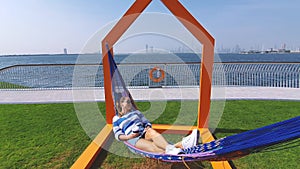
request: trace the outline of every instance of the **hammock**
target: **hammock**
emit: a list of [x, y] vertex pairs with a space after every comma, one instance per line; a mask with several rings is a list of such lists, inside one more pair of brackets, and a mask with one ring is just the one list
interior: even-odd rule
[[[127, 142], [124, 142], [131, 151], [142, 156], [157, 159], [164, 161], [171, 162], [194, 161], [220, 161], [229, 160], [242, 157], [251, 153], [255, 153], [263, 151], [266, 148], [278, 144], [290, 141], [295, 139], [299, 143], [300, 133], [300, 116], [260, 128], [241, 133], [216, 140], [208, 143], [200, 144], [190, 148], [183, 150], [184, 154], [174, 155], [153, 153], [149, 152], [139, 149], [132, 145]], [[130, 97], [134, 110], [138, 109], [130, 93], [127, 89], [123, 79], [111, 54], [107, 45], [108, 55], [110, 65], [110, 69], [112, 85], [112, 93], [115, 105], [119, 99], [123, 96]], [[115, 112], [118, 113], [117, 109]]]

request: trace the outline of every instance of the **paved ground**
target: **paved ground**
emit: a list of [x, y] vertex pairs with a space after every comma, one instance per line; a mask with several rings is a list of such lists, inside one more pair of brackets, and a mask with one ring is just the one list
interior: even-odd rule
[[[38, 90], [34, 91], [30, 90], [15, 90], [17, 91], [0, 90], [0, 104], [7, 104], [30, 103], [44, 103], [79, 102], [104, 101], [104, 89], [90, 89], [64, 90], [60, 89], [58, 90]], [[238, 99], [251, 99], [274, 100], [300, 100], [300, 88], [281, 88], [259, 87], [228, 87], [226, 88], [213, 88], [212, 93], [212, 99], [225, 99], [229, 100]], [[198, 99], [199, 93], [198, 88], [147, 88], [143, 89], [130, 89], [130, 91], [135, 100], [176, 100], [180, 99], [191, 100]]]

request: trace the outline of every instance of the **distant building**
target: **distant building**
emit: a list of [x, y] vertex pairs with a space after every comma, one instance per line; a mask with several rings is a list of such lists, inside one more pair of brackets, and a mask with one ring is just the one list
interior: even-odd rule
[[68, 54], [67, 50], [68, 49], [64, 48], [64, 54]]

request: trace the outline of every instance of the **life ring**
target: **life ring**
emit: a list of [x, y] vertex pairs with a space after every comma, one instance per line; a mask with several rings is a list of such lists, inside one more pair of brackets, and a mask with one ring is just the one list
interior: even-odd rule
[[[165, 75], [165, 73], [162, 69], [158, 67], [155, 67], [149, 71], [149, 76], [152, 81], [157, 83], [162, 81], [164, 79]], [[153, 73], [156, 71], [159, 71], [160, 73], [160, 77], [157, 78], [153, 77]]]

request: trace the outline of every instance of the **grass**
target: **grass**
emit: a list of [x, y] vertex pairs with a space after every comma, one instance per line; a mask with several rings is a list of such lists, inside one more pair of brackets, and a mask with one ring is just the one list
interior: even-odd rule
[[[13, 105], [0, 105], [0, 168], [69, 168], [91, 141], [86, 134], [78, 120], [73, 104], [45, 104]], [[218, 138], [253, 129], [287, 119], [300, 115], [300, 106], [299, 102], [287, 101], [227, 101], [222, 118], [215, 133]], [[300, 147], [296, 147], [291, 149], [254, 154], [233, 161], [236, 167], [245, 169], [260, 168], [297, 168], [298, 166]], [[123, 157], [109, 153], [103, 164], [100, 168], [184, 168], [184, 165], [180, 163], [173, 164], [160, 162], [153, 160], [142, 158], [133, 158]], [[161, 123], [170, 124], [176, 121], [176, 117], [180, 112], [182, 105], [175, 101], [167, 103], [164, 113], [160, 114], [151, 114], [145, 113], [147, 117], [153, 119], [154, 123]], [[189, 164], [191, 168], [210, 168], [209, 162], [194, 162]], [[141, 102], [137, 106], [144, 112], [153, 108], [149, 102]], [[105, 113], [104, 103], [99, 103], [98, 106], [103, 114]], [[186, 119], [195, 117], [191, 115], [185, 117]], [[188, 103], [188, 107], [192, 107], [192, 103]], [[126, 152], [131, 156], [135, 157], [132, 153]]]
[[0, 142], [1, 146], [0, 150], [0, 168], [69, 168], [71, 165], [86, 147], [90, 143], [90, 139], [86, 135], [79, 124], [75, 112], [74, 114], [73, 104], [35, 104], [30, 105], [0, 105], [0, 134], [1, 132]]
[[30, 88], [25, 86], [9, 83], [7, 82], [0, 82], [0, 89], [21, 89]]

